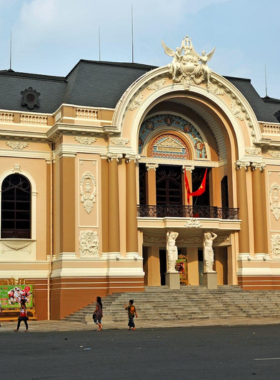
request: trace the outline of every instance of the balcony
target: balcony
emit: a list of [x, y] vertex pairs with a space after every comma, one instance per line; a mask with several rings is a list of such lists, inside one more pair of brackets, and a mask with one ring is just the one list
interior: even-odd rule
[[239, 220], [239, 208], [225, 208], [210, 206], [201, 206], [179, 205], [138, 205], [137, 208], [138, 213], [138, 217], [147, 218], [147, 217], [156, 218], [163, 218], [167, 217], [176, 218], [204, 218], [214, 219]]

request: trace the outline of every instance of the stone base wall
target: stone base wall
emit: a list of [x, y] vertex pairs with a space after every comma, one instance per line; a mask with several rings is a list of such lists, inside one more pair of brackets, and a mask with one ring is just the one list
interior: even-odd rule
[[279, 290], [280, 288], [280, 276], [274, 275], [276, 276], [239, 276], [238, 279], [238, 285], [242, 287], [245, 290]]

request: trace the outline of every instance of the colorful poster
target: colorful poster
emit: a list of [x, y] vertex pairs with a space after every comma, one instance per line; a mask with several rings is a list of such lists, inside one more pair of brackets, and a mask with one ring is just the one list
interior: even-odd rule
[[180, 272], [180, 280], [183, 281], [187, 280], [187, 260], [185, 259], [178, 259], [176, 262], [176, 270]]
[[33, 285], [0, 285], [0, 300], [2, 307], [2, 309], [19, 309], [20, 305], [20, 301], [22, 297], [26, 299], [26, 305], [27, 309], [33, 307]]

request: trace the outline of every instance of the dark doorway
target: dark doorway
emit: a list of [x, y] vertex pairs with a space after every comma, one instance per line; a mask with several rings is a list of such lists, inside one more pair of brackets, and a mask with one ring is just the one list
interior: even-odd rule
[[157, 205], [182, 205], [182, 171], [181, 167], [175, 166], [168, 166], [160, 165], [156, 172], [156, 179]]
[[[208, 168], [206, 180], [206, 188], [205, 192], [201, 195], [197, 197], [193, 197], [193, 205], [204, 206], [210, 206], [210, 201], [209, 180], [209, 175], [211, 168]], [[201, 185], [205, 172], [206, 168], [196, 167], [192, 173], [192, 190], [193, 192], [198, 190]]]
[[203, 251], [204, 250], [200, 249], [198, 251], [198, 262], [199, 278], [199, 285], [203, 285], [203, 274], [204, 270], [203, 265]]
[[159, 251], [160, 265], [160, 271], [161, 285], [165, 285], [166, 284], [165, 279], [166, 269], [166, 250], [161, 250]]

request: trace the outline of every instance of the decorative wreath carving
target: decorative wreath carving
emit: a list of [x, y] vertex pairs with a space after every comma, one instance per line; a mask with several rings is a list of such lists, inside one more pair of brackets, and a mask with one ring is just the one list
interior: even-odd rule
[[94, 176], [91, 172], [87, 171], [83, 175], [80, 182], [80, 188], [81, 202], [82, 202], [85, 209], [88, 214], [90, 213], [93, 207], [93, 205], [96, 201], [96, 181]]

